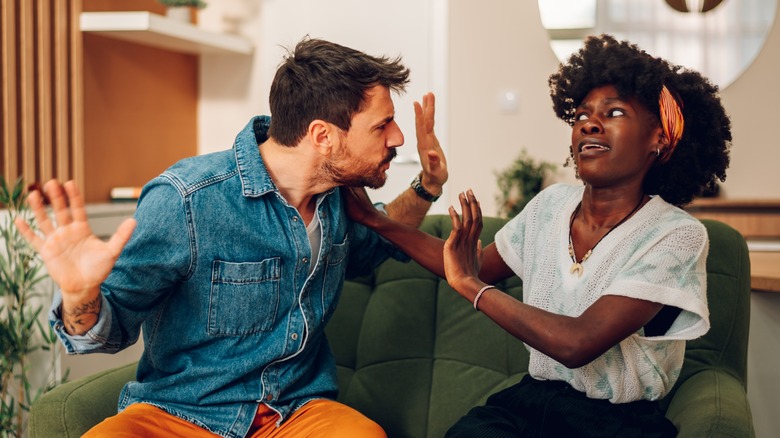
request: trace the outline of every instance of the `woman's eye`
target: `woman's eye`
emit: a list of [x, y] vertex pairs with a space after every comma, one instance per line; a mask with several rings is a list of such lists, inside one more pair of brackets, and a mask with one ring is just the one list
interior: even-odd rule
[[612, 117], [620, 116], [625, 115], [625, 112], [621, 109], [616, 108], [609, 111], [609, 115]]
[[580, 114], [575, 115], [575, 121], [582, 121], [587, 120], [588, 116], [584, 113], [580, 113]]

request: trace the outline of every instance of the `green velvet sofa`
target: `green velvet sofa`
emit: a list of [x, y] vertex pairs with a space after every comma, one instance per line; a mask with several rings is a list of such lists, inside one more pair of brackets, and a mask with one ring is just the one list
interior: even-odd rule
[[[520, 342], [507, 334], [450, 289], [445, 281], [431, 274], [415, 263], [388, 261], [376, 269], [373, 275], [346, 282], [341, 300], [327, 332], [337, 360], [340, 385], [340, 400], [360, 410], [383, 426], [391, 438], [439, 438], [456, 420], [473, 406], [483, 403], [489, 394], [519, 381], [526, 372], [528, 353]], [[754, 433], [746, 391], [746, 370], [750, 304], [750, 271], [747, 247], [741, 234], [720, 222], [704, 221], [710, 236], [710, 252], [708, 260], [708, 297], [710, 305], [712, 328], [707, 335], [688, 344], [684, 369], [673, 391], [662, 403], [667, 415], [678, 427], [680, 437], [753, 437]], [[31, 407], [29, 433], [30, 438], [76, 437], [105, 417], [114, 414], [119, 391], [124, 383], [134, 378], [135, 363], [63, 385], [44, 395]], [[423, 229], [432, 234], [445, 237], [449, 234], [449, 216], [434, 215], [426, 218]], [[482, 242], [489, 243], [504, 221], [496, 218], [486, 218]], [[520, 280], [514, 278], [499, 286], [519, 298], [522, 290]]]

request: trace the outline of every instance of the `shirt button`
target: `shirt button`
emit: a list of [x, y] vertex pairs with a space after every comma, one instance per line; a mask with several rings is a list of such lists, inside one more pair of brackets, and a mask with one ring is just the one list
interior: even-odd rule
[[270, 394], [269, 393], [266, 397], [267, 402], [268, 401], [272, 401], [273, 400], [273, 396]]
[[300, 260], [304, 263], [308, 263], [309, 259], [305, 257]]
[[298, 221], [298, 217], [297, 216], [293, 216], [292, 219], [295, 223], [296, 222]]
[[292, 340], [296, 340], [298, 339], [298, 335], [297, 333], [293, 333], [291, 336]]

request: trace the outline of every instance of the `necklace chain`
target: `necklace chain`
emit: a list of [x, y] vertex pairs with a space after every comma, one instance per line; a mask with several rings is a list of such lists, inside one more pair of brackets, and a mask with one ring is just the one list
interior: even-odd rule
[[581, 260], [577, 262], [574, 248], [572, 234], [573, 223], [582, 205], [582, 201], [580, 201], [571, 216], [569, 226], [569, 240], [568, 249], [570, 257], [573, 263], [570, 269], [571, 274], [577, 273], [580, 278], [584, 271], [583, 263], [590, 257], [593, 251], [600, 242], [615, 229], [622, 224], [639, 209], [645, 196], [643, 194], [636, 206], [614, 226], [607, 231], [583, 256]]

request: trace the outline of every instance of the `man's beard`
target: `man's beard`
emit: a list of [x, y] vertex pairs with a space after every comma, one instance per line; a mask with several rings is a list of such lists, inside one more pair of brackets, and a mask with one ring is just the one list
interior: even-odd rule
[[347, 152], [343, 156], [327, 162], [323, 166], [323, 173], [329, 177], [336, 185], [354, 187], [368, 187], [376, 190], [385, 184], [387, 177], [384, 170], [382, 168], [393, 160], [397, 154], [396, 148], [390, 148], [386, 157], [379, 164], [375, 165], [363, 162], [353, 157]]

